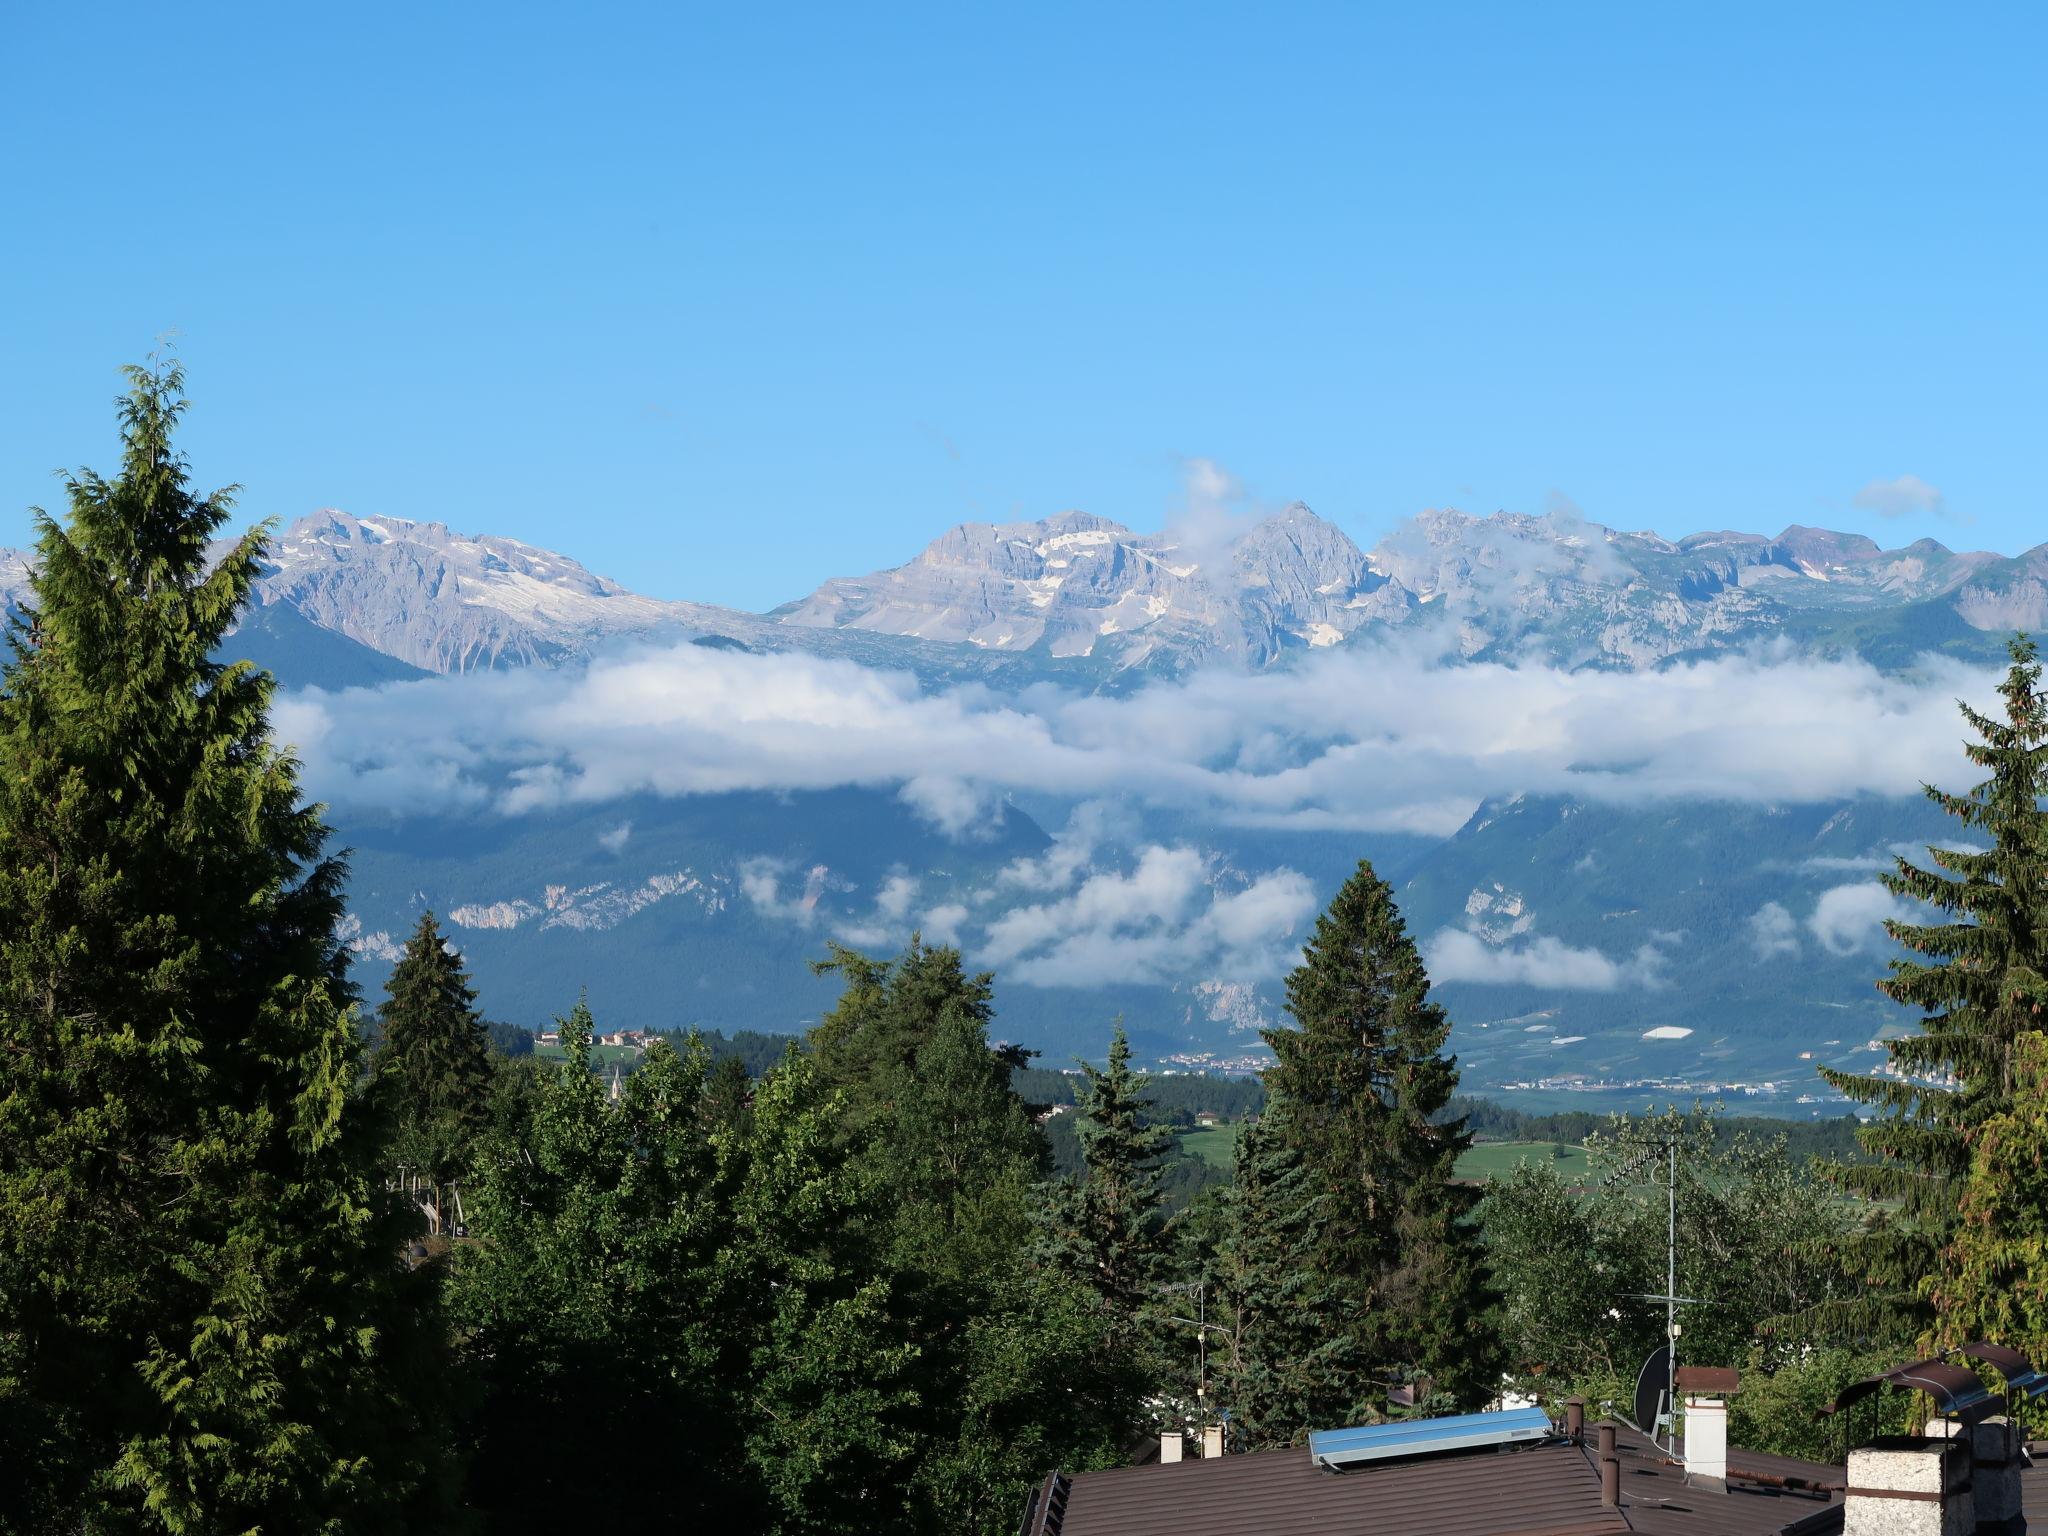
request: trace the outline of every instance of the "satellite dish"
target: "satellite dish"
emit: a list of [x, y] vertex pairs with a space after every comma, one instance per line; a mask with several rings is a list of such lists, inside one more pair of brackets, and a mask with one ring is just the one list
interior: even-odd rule
[[1668, 1400], [1671, 1382], [1671, 1347], [1667, 1344], [1650, 1353], [1640, 1370], [1633, 1397], [1634, 1426], [1644, 1433], [1654, 1435], [1660, 1410]]

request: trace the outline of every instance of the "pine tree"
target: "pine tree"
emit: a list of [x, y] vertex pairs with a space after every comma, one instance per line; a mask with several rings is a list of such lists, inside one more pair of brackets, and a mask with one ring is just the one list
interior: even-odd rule
[[383, 1038], [376, 1064], [395, 1116], [394, 1154], [398, 1160], [427, 1179], [436, 1190], [463, 1171], [473, 1139], [487, 1118], [495, 1069], [487, 1031], [468, 977], [429, 911], [424, 913], [386, 983], [387, 998], [379, 1016]]
[[2011, 664], [2002, 686], [2003, 720], [1960, 706], [1977, 739], [1965, 747], [1970, 760], [1991, 776], [1964, 795], [1926, 786], [1927, 797], [1991, 846], [1984, 849], [1929, 847], [1930, 870], [1901, 857], [1883, 882], [1894, 894], [1936, 909], [1949, 922], [1886, 921], [1891, 938], [1923, 959], [1896, 958], [1878, 988], [1885, 996], [1922, 1012], [1921, 1032], [1887, 1041], [1888, 1075], [1861, 1076], [1823, 1067], [1822, 1076], [1851, 1099], [1881, 1111], [1857, 1133], [1872, 1162], [1830, 1165], [1826, 1171], [1837, 1185], [1875, 1201], [1896, 1202], [1896, 1212], [1880, 1211], [1835, 1254], [1863, 1294], [1810, 1309], [1798, 1319], [1805, 1328], [1860, 1342], [1911, 1343], [1926, 1336], [1933, 1322], [1926, 1287], [1955, 1228], [1960, 1182], [1969, 1170], [1971, 1136], [1979, 1126], [2011, 1109], [2017, 1039], [2044, 1024], [2048, 922], [2048, 726], [2033, 643], [2022, 635], [2010, 643]]
[[[1498, 1357], [1478, 1235], [1468, 1218], [1477, 1196], [1452, 1179], [1456, 1158], [1471, 1143], [1462, 1120], [1440, 1118], [1458, 1082], [1455, 1059], [1445, 1054], [1450, 1021], [1429, 998], [1429, 980], [1385, 882], [1363, 861], [1318, 921], [1301, 963], [1287, 978], [1288, 1008], [1299, 1027], [1265, 1032], [1278, 1060], [1265, 1074], [1277, 1130], [1330, 1200], [1318, 1260], [1350, 1293], [1359, 1358], [1382, 1385], [1423, 1372], [1460, 1403], [1480, 1402], [1496, 1384]], [[1372, 1395], [1361, 1379], [1361, 1403]]]
[[1052, 1464], [1073, 1470], [1116, 1462], [1136, 1426], [1142, 1392], [1123, 1353], [1103, 1350], [1102, 1312], [1093, 1294], [1053, 1267], [1031, 1263], [1035, 1190], [1047, 1163], [1043, 1141], [1010, 1083], [1021, 1053], [991, 1043], [993, 977], [965, 972], [956, 949], [924, 946], [917, 938], [897, 961], [878, 961], [836, 945], [816, 969], [841, 975], [846, 990], [809, 1037], [820, 1076], [838, 1095], [840, 1141], [873, 1192], [855, 1229], [872, 1245], [873, 1263], [890, 1278], [890, 1309], [919, 1351], [909, 1382], [920, 1404], [913, 1420], [915, 1451], [903, 1486], [902, 1520], [918, 1531], [980, 1530], [1010, 1520], [1029, 1483]]
[[32, 1528], [195, 1532], [402, 1530], [438, 1492], [433, 1409], [441, 1332], [431, 1273], [407, 1276], [399, 1260], [401, 1219], [380, 1193], [374, 1123], [355, 1093], [360, 1057], [338, 924], [343, 874], [316, 809], [300, 804], [296, 763], [269, 742], [270, 677], [211, 659], [245, 604], [265, 546], [260, 528], [208, 559], [230, 497], [194, 495], [170, 437], [184, 406], [179, 369], [129, 369], [120, 474], [73, 477], [67, 525], [41, 514], [31, 600], [0, 684], [0, 1436], [0, 1520]]
[[1231, 1450], [1257, 1450], [1298, 1443], [1310, 1431], [1350, 1420], [1357, 1412], [1358, 1363], [1339, 1284], [1320, 1266], [1319, 1243], [1331, 1197], [1317, 1189], [1297, 1156], [1282, 1142], [1269, 1118], [1247, 1124], [1238, 1141], [1235, 1175], [1214, 1206], [1214, 1235], [1199, 1258], [1196, 1273], [1208, 1326], [1197, 1352], [1206, 1362], [1207, 1380], [1198, 1383], [1199, 1418], [1207, 1423], [1216, 1408], [1230, 1412]]
[[2009, 1106], [1985, 1118], [1971, 1134], [1970, 1167], [1959, 1191], [1958, 1218], [1936, 1272], [1921, 1287], [1934, 1315], [1934, 1347], [1945, 1348], [1987, 1339], [2017, 1350], [2031, 1360], [2048, 1359], [2048, 1035], [2030, 1029], [2019, 1034], [2012, 1045]]
[[1100, 1298], [1115, 1340], [1127, 1344], [1138, 1333], [1141, 1316], [1152, 1306], [1159, 1251], [1157, 1216], [1160, 1203], [1161, 1161], [1173, 1142], [1170, 1134], [1143, 1124], [1145, 1076], [1130, 1069], [1128, 1041], [1120, 1019], [1115, 1027], [1104, 1071], [1082, 1062], [1086, 1083], [1077, 1112], [1077, 1133], [1084, 1161], [1080, 1181], [1063, 1195], [1058, 1221], [1060, 1260]]

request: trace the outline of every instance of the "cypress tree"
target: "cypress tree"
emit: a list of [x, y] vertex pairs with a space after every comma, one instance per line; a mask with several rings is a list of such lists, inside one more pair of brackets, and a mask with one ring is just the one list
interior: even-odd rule
[[392, 1102], [397, 1128], [393, 1151], [400, 1161], [424, 1175], [437, 1187], [462, 1173], [472, 1140], [487, 1118], [495, 1069], [486, 1024], [475, 1006], [476, 994], [457, 954], [447, 944], [431, 911], [424, 913], [387, 981], [387, 999], [379, 1014], [383, 1040], [377, 1059], [378, 1073]]
[[440, 1329], [431, 1273], [408, 1276], [399, 1260], [401, 1220], [379, 1192], [373, 1124], [357, 1097], [359, 1048], [337, 925], [343, 876], [317, 809], [300, 804], [297, 764], [269, 742], [270, 677], [212, 659], [245, 603], [265, 546], [260, 528], [208, 559], [230, 495], [195, 496], [170, 438], [184, 405], [179, 368], [129, 369], [120, 473], [72, 477], [68, 524], [41, 513], [30, 610], [15, 627], [0, 690], [0, 1437], [0, 1520], [32, 1528], [197, 1532], [403, 1530], [439, 1492], [432, 1416]]
[[1835, 1253], [1862, 1294], [1812, 1308], [1799, 1317], [1804, 1327], [1870, 1343], [1909, 1343], [1926, 1336], [1934, 1321], [1927, 1286], [1955, 1229], [1960, 1183], [1969, 1170], [1971, 1137], [1978, 1127], [2010, 1110], [2015, 1079], [2015, 1044], [2024, 1033], [2042, 1028], [2048, 996], [2043, 964], [2048, 945], [2048, 818], [2041, 805], [2048, 788], [2048, 725], [2033, 642], [2021, 635], [2010, 644], [2011, 664], [2000, 689], [2004, 719], [1959, 706], [1977, 740], [1966, 743], [1967, 756], [1990, 776], [1965, 794], [1925, 786], [1927, 797], [1990, 846], [1984, 849], [1929, 847], [1930, 870], [1901, 857], [1883, 882], [1892, 893], [1932, 908], [1942, 921], [1887, 920], [1886, 931], [1915, 957], [1895, 959], [1877, 988], [1890, 999], [1921, 1011], [1921, 1032], [1887, 1041], [1888, 1073], [1864, 1076], [1823, 1067], [1822, 1076], [1852, 1100], [1880, 1111], [1857, 1132], [1871, 1162], [1828, 1164], [1825, 1171], [1838, 1186], [1896, 1208], [1879, 1211]]
[[1316, 924], [1300, 965], [1287, 978], [1288, 1008], [1298, 1027], [1265, 1031], [1278, 1060], [1265, 1076], [1278, 1134], [1330, 1200], [1318, 1247], [1322, 1271], [1348, 1291], [1359, 1360], [1370, 1374], [1359, 1381], [1361, 1407], [1383, 1386], [1422, 1371], [1461, 1404], [1482, 1401], [1497, 1381], [1497, 1356], [1478, 1234], [1467, 1219], [1477, 1195], [1452, 1181], [1455, 1161], [1471, 1141], [1461, 1119], [1440, 1119], [1459, 1081], [1455, 1059], [1445, 1053], [1450, 1021], [1429, 996], [1428, 976], [1385, 882], [1363, 860]]

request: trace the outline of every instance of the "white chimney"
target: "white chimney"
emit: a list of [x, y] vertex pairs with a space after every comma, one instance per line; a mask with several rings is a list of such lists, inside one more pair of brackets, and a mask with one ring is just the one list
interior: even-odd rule
[[1685, 1476], [1688, 1482], [1700, 1482], [1715, 1486], [1725, 1486], [1727, 1475], [1727, 1404], [1721, 1400], [1689, 1396], [1685, 1402], [1684, 1437]]
[[1183, 1460], [1185, 1448], [1185, 1436], [1180, 1430], [1171, 1430], [1162, 1433], [1160, 1444], [1160, 1463], [1178, 1463]]
[[1201, 1436], [1202, 1454], [1204, 1458], [1221, 1457], [1224, 1453], [1224, 1432], [1221, 1424], [1213, 1424], [1202, 1427]]

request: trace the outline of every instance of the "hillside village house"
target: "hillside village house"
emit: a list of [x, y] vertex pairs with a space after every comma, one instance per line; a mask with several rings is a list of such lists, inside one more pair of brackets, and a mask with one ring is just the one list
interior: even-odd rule
[[[1827, 1410], [1832, 1415], [1884, 1390], [1925, 1392], [1937, 1409], [1920, 1436], [1881, 1437], [1850, 1449], [1840, 1464], [1808, 1462], [1728, 1446], [1727, 1397], [1738, 1385], [1732, 1370], [1680, 1369], [1686, 1432], [1669, 1453], [1648, 1435], [1614, 1422], [1587, 1424], [1583, 1401], [1572, 1399], [1558, 1422], [1535, 1406], [1311, 1434], [1308, 1445], [1226, 1456], [1221, 1429], [1212, 1425], [1191, 1446], [1179, 1432], [1168, 1432], [1139, 1466], [1048, 1477], [1028, 1496], [1019, 1536], [1627, 1536], [2025, 1536], [2024, 1497], [2039, 1485], [2029, 1451], [2007, 1407], [1973, 1371], [1949, 1360], [1914, 1362], [1852, 1387]], [[2011, 1351], [1972, 1345], [1956, 1354], [1995, 1366], [2016, 1398], [2048, 1393], [2048, 1380]]]

